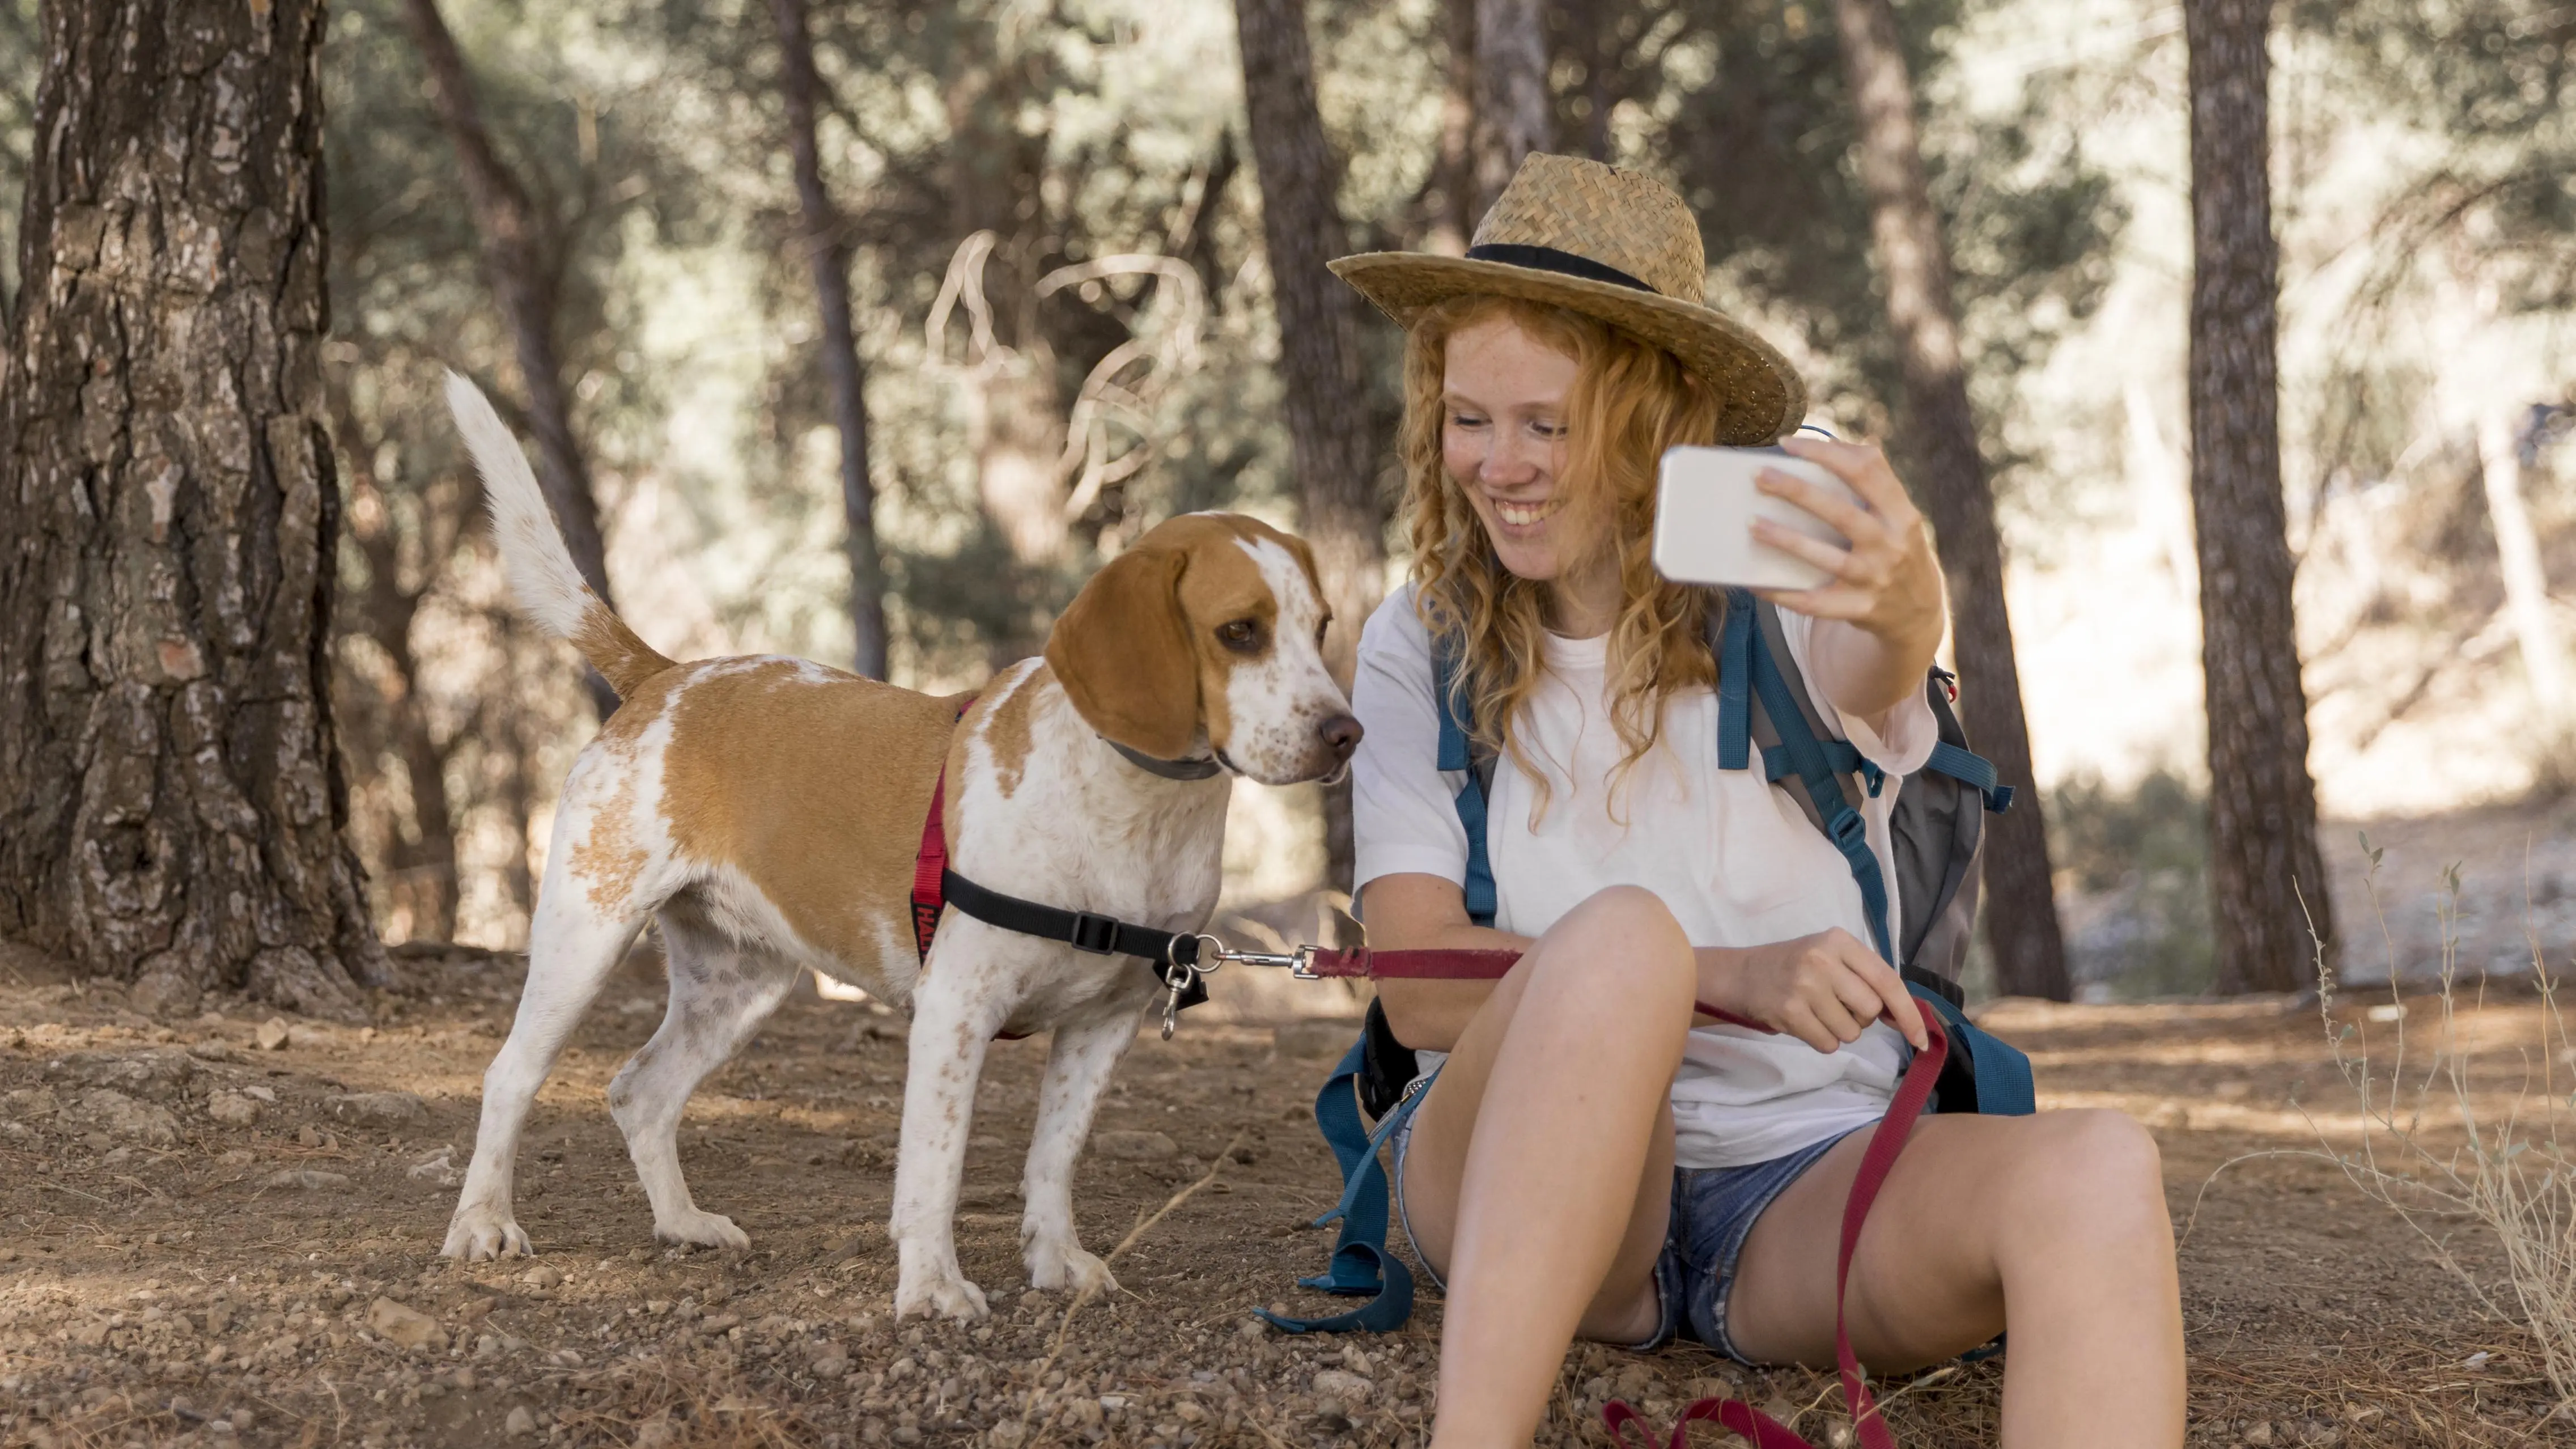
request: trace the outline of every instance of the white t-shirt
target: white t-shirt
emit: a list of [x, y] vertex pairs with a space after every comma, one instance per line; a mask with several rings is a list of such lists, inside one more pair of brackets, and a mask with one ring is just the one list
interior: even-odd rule
[[[1497, 928], [1534, 938], [1597, 890], [1624, 883], [1654, 891], [1698, 947], [1752, 947], [1841, 927], [1865, 943], [1871, 939], [1862, 898], [1845, 859], [1784, 792], [1751, 771], [1717, 768], [1715, 692], [1689, 689], [1666, 700], [1662, 741], [1625, 776], [1614, 816], [1608, 784], [1623, 752], [1605, 697], [1605, 640], [1547, 637], [1546, 674], [1512, 732], [1553, 788], [1543, 815], [1533, 783], [1503, 756], [1488, 813], [1488, 853], [1498, 895]], [[1882, 1022], [1830, 1055], [1790, 1037], [1717, 1024], [1692, 1031], [1671, 1093], [1679, 1166], [1695, 1169], [1766, 1162], [1879, 1118], [1890, 1100], [1904, 1061], [1902, 1036]], [[1356, 886], [1388, 874], [1421, 873], [1464, 884], [1468, 844], [1453, 801], [1464, 777], [1437, 770], [1438, 717], [1430, 643], [1407, 586], [1385, 601], [1363, 629], [1352, 697], [1366, 732], [1353, 763]], [[1827, 727], [1891, 776], [1880, 797], [1863, 803], [1869, 839], [1889, 886], [1891, 938], [1902, 918], [1888, 823], [1899, 778], [1922, 767], [1938, 737], [1935, 719], [1919, 692], [1889, 713], [1882, 735], [1815, 698]], [[1809, 618], [1783, 609], [1783, 630], [1801, 673], [1811, 679]]]

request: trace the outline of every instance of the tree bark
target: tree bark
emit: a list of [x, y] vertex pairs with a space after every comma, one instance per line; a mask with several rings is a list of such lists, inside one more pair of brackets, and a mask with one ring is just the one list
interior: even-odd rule
[[2222, 992], [2306, 989], [2318, 980], [2310, 931], [2333, 948], [2331, 908], [2317, 843], [2314, 789], [2307, 763], [2309, 737], [2292, 608], [2293, 565], [2287, 542], [2277, 434], [2276, 257], [2268, 195], [2268, 0], [2185, 0], [2195, 265], [2191, 306], [2188, 387], [2210, 767], [2210, 876]]
[[[485, 274], [509, 332], [528, 399], [527, 419], [536, 444], [535, 472], [577, 568], [595, 593], [614, 607], [604, 564], [604, 545], [589, 469], [577, 443], [554, 328], [557, 305], [554, 261], [547, 228], [520, 181], [501, 160], [481, 119], [464, 59], [433, 0], [406, 0], [406, 15], [427, 71], [433, 104], [455, 150], [482, 251]], [[586, 678], [596, 710], [603, 720], [616, 709], [616, 695], [593, 670]]]
[[[1367, 425], [1368, 395], [1360, 368], [1358, 296], [1328, 272], [1326, 262], [1349, 252], [1348, 232], [1336, 205], [1342, 165], [1325, 137], [1316, 99], [1304, 0], [1237, 0], [1239, 42], [1245, 75], [1249, 129], [1263, 200], [1263, 228], [1280, 339], [1280, 367], [1305, 537], [1313, 549], [1335, 625], [1327, 642], [1326, 663], [1347, 687], [1359, 630], [1383, 595], [1385, 510], [1377, 480], [1378, 446]], [[1332, 885], [1348, 890], [1353, 862], [1347, 784], [1326, 790], [1327, 867]]]
[[1859, 172], [1870, 206], [1891, 331], [1897, 343], [1904, 395], [1899, 439], [1911, 479], [1934, 530], [1950, 593], [1954, 648], [1962, 679], [1962, 716], [1974, 744], [2023, 801], [2020, 808], [1990, 819], [1983, 865], [1986, 935], [2001, 992], [2063, 1001], [2071, 996], [2060, 923], [2056, 914], [2045, 822], [2037, 797], [2004, 587], [2004, 560], [1988, 477], [1977, 437], [1953, 303], [1949, 259], [1924, 176], [1910, 78], [1889, 0], [1835, 0], [1836, 19], [1859, 127]]
[[94, 976], [135, 982], [130, 1001], [149, 1012], [192, 1012], [204, 991], [235, 988], [307, 1012], [356, 1017], [355, 985], [381, 983], [384, 959], [367, 917], [360, 868], [342, 836], [348, 804], [330, 716], [328, 648], [340, 501], [324, 419], [320, 354], [327, 332], [318, 0], [205, 7], [154, 0], [59, 0], [45, 8], [36, 154], [25, 193], [21, 311], [0, 375], [0, 929]]
[[1543, 6], [1539, 0], [1474, 0], [1474, 146], [1479, 216], [1499, 196], [1523, 158], [1531, 152], [1551, 150], [1553, 130], [1548, 78], [1549, 60]]
[[771, 0], [781, 48], [782, 82], [806, 248], [816, 287], [822, 327], [822, 356], [841, 442], [841, 479], [845, 521], [845, 546], [852, 578], [850, 608], [854, 629], [854, 670], [866, 678], [883, 679], [886, 669], [885, 577], [875, 529], [863, 371], [853, 328], [849, 278], [851, 251], [844, 224], [826, 189], [822, 175], [816, 117], [819, 88], [804, 0]]

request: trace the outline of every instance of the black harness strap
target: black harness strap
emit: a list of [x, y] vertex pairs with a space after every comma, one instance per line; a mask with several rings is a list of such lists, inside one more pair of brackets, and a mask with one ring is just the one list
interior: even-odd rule
[[1068, 944], [1086, 953], [1143, 957], [1167, 980], [1171, 968], [1186, 968], [1189, 978], [1177, 1004], [1183, 1009], [1207, 1000], [1207, 992], [1197, 968], [1202, 944], [1197, 934], [1167, 932], [1092, 913], [1071, 911], [995, 892], [949, 870], [941, 875], [945, 904], [970, 917], [1005, 930]]

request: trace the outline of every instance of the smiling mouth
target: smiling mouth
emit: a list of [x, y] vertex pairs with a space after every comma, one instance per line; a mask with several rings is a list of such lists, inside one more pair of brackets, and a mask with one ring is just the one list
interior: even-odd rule
[[1513, 528], [1526, 528], [1534, 526], [1561, 510], [1565, 500], [1560, 496], [1534, 502], [1522, 502], [1491, 498], [1497, 517], [1506, 525]]

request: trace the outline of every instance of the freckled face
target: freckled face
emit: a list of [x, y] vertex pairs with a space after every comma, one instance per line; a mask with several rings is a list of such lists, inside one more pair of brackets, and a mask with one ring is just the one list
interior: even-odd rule
[[1576, 505], [1562, 478], [1567, 455], [1566, 405], [1577, 375], [1576, 360], [1541, 343], [1507, 315], [1479, 321], [1450, 335], [1445, 348], [1442, 437], [1444, 467], [1479, 516], [1505, 569], [1532, 581], [1558, 581], [1598, 557], [1609, 521], [1606, 511]]

